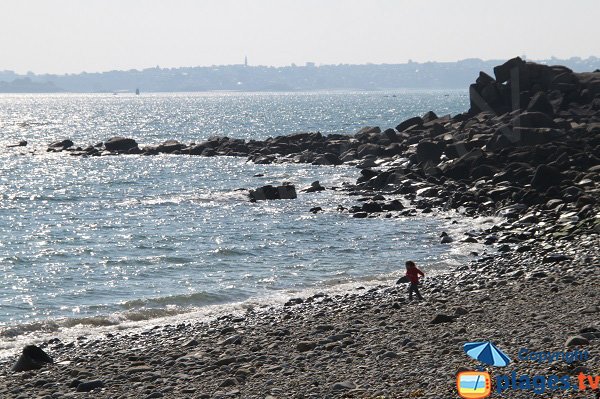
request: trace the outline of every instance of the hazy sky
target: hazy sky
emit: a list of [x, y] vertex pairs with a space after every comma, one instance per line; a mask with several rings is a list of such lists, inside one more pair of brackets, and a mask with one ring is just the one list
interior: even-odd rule
[[533, 0], [246, 0], [0, 0], [0, 70], [31, 71], [42, 73], [88, 72], [150, 67], [199, 66], [242, 63], [246, 54], [251, 65], [276, 65], [303, 64], [308, 61], [320, 64], [355, 63], [401, 63], [411, 59], [415, 61], [448, 61], [466, 58], [500, 59], [525, 54], [530, 59], [600, 55], [600, 24], [596, 21], [600, 15], [600, 0], [545, 1]]

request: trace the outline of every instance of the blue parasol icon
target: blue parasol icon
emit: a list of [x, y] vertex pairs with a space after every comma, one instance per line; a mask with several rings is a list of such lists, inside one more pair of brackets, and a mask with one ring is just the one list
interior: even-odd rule
[[466, 354], [474, 359], [479, 361], [488, 365], [502, 367], [507, 366], [511, 362], [510, 358], [499, 349], [491, 342], [472, 342], [464, 344], [463, 348]]

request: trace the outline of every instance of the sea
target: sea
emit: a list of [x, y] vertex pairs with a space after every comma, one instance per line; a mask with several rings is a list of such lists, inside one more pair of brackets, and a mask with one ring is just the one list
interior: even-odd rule
[[[25, 342], [113, 329], [119, 330], [184, 320], [208, 318], [226, 312], [283, 303], [289, 298], [336, 290], [340, 292], [381, 284], [393, 284], [403, 273], [405, 260], [412, 259], [429, 275], [469, 261], [474, 244], [440, 244], [440, 232], [447, 231], [456, 236], [484, 226], [490, 220], [469, 220], [449, 214], [427, 214], [397, 218], [356, 219], [335, 209], [356, 204], [356, 199], [339, 190], [299, 195], [297, 199], [250, 203], [243, 189], [290, 182], [300, 189], [317, 180], [328, 189], [355, 182], [360, 171], [354, 166], [315, 166], [303, 164], [256, 165], [243, 158], [175, 155], [80, 157], [45, 152], [49, 143], [68, 138], [83, 147], [117, 136], [132, 137], [142, 145], [175, 139], [185, 143], [201, 141], [212, 136], [258, 139], [301, 132], [352, 134], [364, 126], [393, 127], [405, 119], [432, 110], [440, 115], [461, 113], [468, 108], [468, 93], [463, 90], [394, 90], [382, 92], [345, 91], [335, 92], [251, 93], [224, 92], [198, 93], [86, 94], [0, 94], [0, 356], [10, 354]], [[317, 205], [325, 212], [313, 215], [308, 210]], [[9, 147], [25, 139], [26, 147]]]

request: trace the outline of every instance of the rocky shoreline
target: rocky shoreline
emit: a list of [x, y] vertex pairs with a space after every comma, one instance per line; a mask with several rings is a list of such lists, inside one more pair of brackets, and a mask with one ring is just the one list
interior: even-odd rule
[[[506, 220], [485, 231], [463, 237], [442, 237], [447, 242], [458, 240], [485, 243], [494, 254], [427, 280], [423, 290], [427, 302], [408, 303], [404, 287], [386, 286], [334, 296], [325, 293], [308, 298], [291, 300], [284, 307], [249, 310], [244, 316], [228, 316], [212, 322], [195, 322], [174, 326], [159, 326], [135, 335], [110, 336], [91, 342], [84, 337], [74, 342], [48, 341], [43, 347], [56, 362], [40, 370], [11, 374], [12, 359], [0, 366], [0, 397], [213, 398], [309, 398], [350, 397], [361, 398], [456, 397], [455, 374], [462, 368], [477, 367], [460, 349], [466, 341], [492, 340], [514, 358], [521, 347], [545, 352], [584, 347], [592, 356], [587, 362], [542, 364], [519, 360], [506, 369], [521, 374], [555, 374], [576, 376], [581, 372], [600, 375], [600, 250], [600, 72], [577, 74], [563, 67], [533, 64], [515, 58], [495, 68], [493, 78], [482, 72], [470, 89], [471, 109], [463, 114], [439, 117], [433, 112], [406, 120], [393, 129], [366, 128], [353, 135], [297, 134], [250, 142], [222, 137], [188, 145], [170, 140], [158, 146], [140, 147], [134, 139], [117, 137], [87, 148], [77, 147], [69, 140], [51, 144], [47, 150], [81, 156], [126, 154], [241, 155], [256, 163], [299, 162], [326, 165], [351, 164], [361, 169], [357, 183], [343, 188], [362, 201], [349, 209], [337, 209], [357, 217], [387, 217], [454, 209], [467, 216], [498, 215]], [[552, 397], [593, 397], [590, 392], [552, 392]], [[509, 397], [531, 398], [531, 391], [510, 391]], [[411, 207], [405, 208], [396, 197], [408, 198]]]
[[[98, 156], [132, 154], [154, 155], [167, 154], [247, 157], [249, 161], [259, 164], [278, 162], [310, 163], [316, 165], [354, 165], [361, 170], [356, 184], [345, 188], [352, 195], [402, 194], [418, 209], [427, 213], [433, 209], [458, 209], [470, 216], [496, 214], [513, 219], [525, 226], [538, 226], [535, 235], [573, 238], [580, 234], [600, 233], [600, 218], [597, 211], [600, 194], [600, 71], [588, 73], [574, 73], [565, 67], [541, 65], [524, 61], [517, 57], [494, 69], [495, 79], [482, 72], [470, 89], [471, 109], [463, 114], [439, 116], [431, 111], [420, 117], [413, 117], [383, 131], [378, 127], [366, 127], [353, 135], [305, 133], [269, 138], [263, 141], [215, 137], [201, 143], [184, 144], [172, 139], [156, 146], [140, 146], [133, 138], [113, 137], [105, 142], [78, 148], [68, 139], [50, 144], [47, 150], [78, 156]], [[403, 211], [397, 204], [386, 204], [373, 200], [347, 210], [359, 218], [390, 211]]]

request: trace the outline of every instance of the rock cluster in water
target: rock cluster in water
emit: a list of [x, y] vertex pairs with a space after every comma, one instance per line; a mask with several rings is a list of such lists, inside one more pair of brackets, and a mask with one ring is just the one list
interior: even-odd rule
[[[334, 134], [326, 136], [319, 133], [302, 133], [265, 139], [261, 141], [216, 137], [200, 143], [183, 144], [172, 139], [156, 146], [140, 146], [132, 138], [114, 137], [106, 142], [85, 148], [75, 147], [71, 140], [52, 143], [47, 151], [67, 151], [74, 155], [96, 156], [118, 154], [170, 154], [243, 156], [256, 163], [291, 162], [325, 165], [352, 164], [362, 169], [353, 191], [366, 193], [380, 191], [407, 196], [418, 209], [428, 212], [435, 208], [462, 209], [469, 215], [498, 213], [526, 225], [547, 221], [543, 233], [568, 236], [575, 231], [600, 232], [597, 203], [600, 194], [600, 72], [575, 73], [565, 67], [542, 65], [524, 61], [517, 57], [493, 69], [495, 78], [482, 72], [470, 89], [471, 109], [464, 114], [439, 116], [431, 111], [422, 116], [413, 117], [383, 131], [378, 127], [367, 127], [352, 135]], [[373, 213], [402, 210], [402, 204], [371, 201], [348, 210], [358, 217], [366, 217]], [[413, 210], [403, 210], [408, 215]]]

